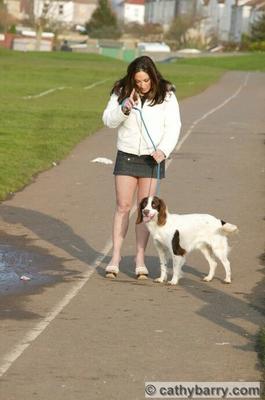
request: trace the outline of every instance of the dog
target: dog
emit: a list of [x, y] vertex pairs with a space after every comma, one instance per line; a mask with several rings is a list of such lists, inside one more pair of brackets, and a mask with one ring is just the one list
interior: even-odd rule
[[138, 207], [138, 216], [135, 224], [145, 223], [152, 237], [160, 259], [160, 277], [154, 280], [160, 283], [167, 281], [167, 257], [169, 253], [173, 260], [173, 276], [169, 282], [172, 286], [177, 284], [182, 275], [182, 266], [184, 265], [186, 255], [195, 249], [199, 249], [205, 257], [209, 264], [209, 274], [202, 279], [208, 282], [212, 280], [214, 276], [217, 263], [214, 256], [220, 260], [224, 267], [225, 271], [225, 277], [224, 282], [228, 284], [231, 283], [231, 271], [228, 256], [229, 249], [227, 235], [238, 231], [237, 226], [223, 221], [207, 214], [189, 214], [181, 215], [169, 213], [165, 203], [161, 198], [155, 196], [143, 198]]

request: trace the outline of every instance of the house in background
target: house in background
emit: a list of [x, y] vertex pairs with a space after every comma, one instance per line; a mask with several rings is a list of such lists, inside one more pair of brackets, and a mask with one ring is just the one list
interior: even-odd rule
[[226, 42], [230, 41], [235, 42], [240, 42], [243, 33], [249, 33], [250, 31], [251, 25], [265, 9], [265, 0], [203, 0], [198, 3], [197, 12], [203, 17], [198, 28], [202, 36], [206, 37], [214, 34], [218, 40]]
[[198, 6], [197, 11], [201, 18], [199, 26], [199, 30], [205, 40], [208, 36], [213, 36], [222, 41], [228, 41], [229, 39], [231, 21], [232, 7], [236, 0], [206, 0], [198, 2]]
[[181, 14], [182, 15], [189, 11], [191, 6], [194, 2], [194, 0], [145, 0], [145, 22], [150, 23], [158, 23], [162, 25], [166, 30], [170, 24], [177, 14]]
[[148, 23], [156, 23], [160, 24], [164, 27], [168, 27], [170, 24], [172, 20], [176, 15], [176, 10], [177, 4], [176, 0], [146, 0], [145, 3], [145, 21]]
[[196, 29], [193, 29], [192, 35], [197, 34], [203, 41], [207, 41], [207, 37], [214, 36], [219, 41], [229, 42], [227, 41], [239, 42], [243, 33], [249, 33], [251, 24], [253, 23], [265, 8], [265, 0], [146, 0], [145, 22], [158, 23], [162, 24], [166, 30], [175, 16], [194, 15], [200, 21], [197, 25]]
[[[120, 20], [126, 23], [135, 22], [140, 24], [149, 23], [159, 23], [167, 30], [175, 16], [180, 16], [191, 15], [196, 16], [199, 21], [193, 30], [192, 35], [197, 35], [206, 43], [209, 37], [215, 37], [216, 41], [225, 42], [229, 41], [240, 42], [243, 33], [250, 33], [252, 23], [257, 20], [262, 13], [265, 12], [265, 0], [109, 0], [112, 4], [113, 9], [118, 15]], [[91, 17], [98, 4], [98, 0], [4, 0], [8, 13], [14, 17], [18, 21], [32, 20], [32, 15], [36, 19], [42, 16], [46, 16], [52, 21], [70, 28], [77, 25], [84, 25]]]
[[135, 22], [140, 24], [143, 25], [145, 21], [145, 0], [125, 0], [123, 3], [123, 11], [124, 9], [123, 15], [123, 19], [124, 23], [126, 23]]
[[97, 0], [35, 0], [32, 2], [29, 0], [5, 0], [7, 11], [19, 21], [26, 21], [33, 14], [35, 18], [45, 16], [49, 19], [58, 23], [61, 23], [70, 27], [77, 24], [83, 24], [88, 21], [96, 8], [98, 3]]
[[48, 19], [52, 20], [70, 27], [77, 24], [83, 24], [88, 21], [93, 13], [97, 6], [97, 0], [75, 0], [65, 1], [34, 0], [34, 14], [37, 18], [43, 16], [41, 15], [46, 15]]
[[245, 33], [249, 33], [251, 28], [251, 25], [259, 19], [265, 11], [265, 0], [248, 0], [244, 5], [243, 9], [242, 18], [242, 31]]
[[30, 0], [4, 0], [4, 3], [6, 7], [7, 12], [17, 20], [20, 21], [30, 18], [31, 13], [33, 8]]
[[98, 0], [73, 0], [74, 7], [73, 8], [74, 10], [73, 15], [73, 19], [72, 21], [74, 25], [79, 24], [83, 25], [84, 24], [90, 19], [98, 4]]
[[183, 15], [195, 15], [197, 11], [197, 6], [198, 0], [177, 0], [176, 3], [176, 14], [180, 16]]

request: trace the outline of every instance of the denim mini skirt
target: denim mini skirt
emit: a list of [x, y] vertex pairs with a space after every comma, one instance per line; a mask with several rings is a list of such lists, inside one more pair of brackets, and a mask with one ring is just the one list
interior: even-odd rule
[[[157, 178], [157, 167], [158, 165], [151, 155], [143, 155], [139, 156], [134, 154], [126, 153], [118, 150], [114, 169], [113, 174], [116, 175], [124, 175], [138, 177], [142, 177]], [[165, 176], [165, 161], [160, 163], [160, 179], [163, 179]]]

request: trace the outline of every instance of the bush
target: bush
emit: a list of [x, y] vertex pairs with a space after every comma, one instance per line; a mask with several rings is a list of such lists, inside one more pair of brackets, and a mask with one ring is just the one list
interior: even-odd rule
[[265, 40], [254, 40], [250, 35], [244, 34], [243, 33], [241, 41], [240, 50], [245, 51], [265, 51]]
[[265, 40], [263, 41], [261, 41], [251, 42], [249, 46], [249, 50], [252, 51], [265, 51]]
[[8, 28], [8, 33], [16, 34], [16, 27], [13, 23], [9, 29]]
[[133, 37], [146, 39], [144, 40], [146, 41], [150, 40], [149, 39], [153, 41], [160, 41], [163, 37], [163, 28], [160, 24], [156, 23], [146, 23], [142, 25], [136, 22], [130, 22], [132, 23], [127, 23], [123, 25], [123, 29], [124, 33], [131, 35]]
[[265, 41], [265, 13], [263, 13], [259, 19], [252, 24], [251, 29], [251, 39], [256, 42], [257, 41]]
[[98, 39], [105, 39], [109, 38], [114, 39], [119, 39], [121, 35], [121, 33], [117, 28], [108, 26], [103, 26], [102, 28], [94, 29], [90, 32], [89, 33], [89, 37], [93, 39], [97, 38]]
[[238, 43], [232, 42], [222, 42], [221, 44], [223, 47], [224, 51], [228, 52], [232, 51], [231, 52], [240, 50], [240, 45]]

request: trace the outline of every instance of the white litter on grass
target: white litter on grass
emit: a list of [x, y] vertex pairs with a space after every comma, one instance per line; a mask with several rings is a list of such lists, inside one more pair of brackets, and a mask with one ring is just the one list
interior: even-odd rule
[[56, 162], [52, 162], [53, 167], [54, 166], [57, 166], [57, 163]]
[[113, 161], [109, 159], [103, 157], [100, 157], [96, 158], [90, 162], [96, 162], [106, 164], [113, 164]]
[[27, 281], [31, 280], [31, 278], [27, 276], [24, 275], [20, 277], [20, 280]]
[[217, 345], [221, 346], [226, 345], [230, 345], [230, 343], [228, 342], [223, 342], [219, 343], [214, 343]]

